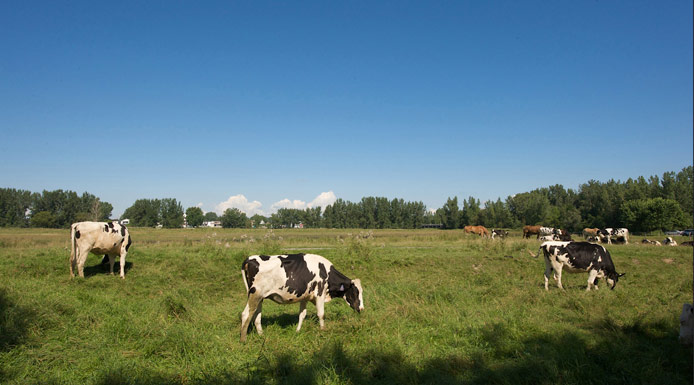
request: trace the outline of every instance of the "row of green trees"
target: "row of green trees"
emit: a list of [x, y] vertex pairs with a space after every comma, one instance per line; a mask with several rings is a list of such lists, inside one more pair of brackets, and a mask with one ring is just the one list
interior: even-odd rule
[[9, 188], [0, 188], [0, 227], [45, 227], [66, 228], [72, 223], [80, 221], [100, 221], [107, 220], [111, 215], [113, 207], [110, 203], [102, 201], [97, 197], [86, 192], [80, 196], [76, 192], [59, 190], [49, 191], [45, 190], [41, 193], [33, 193], [29, 191]]
[[[223, 227], [257, 227], [263, 224], [272, 228], [291, 227], [301, 223], [304, 227], [347, 228], [418, 228], [425, 224], [436, 224], [448, 229], [455, 229], [470, 225], [482, 225], [492, 228], [516, 228], [529, 223], [563, 228], [576, 233], [585, 227], [626, 227], [635, 233], [689, 227], [693, 227], [692, 218], [694, 211], [694, 169], [690, 165], [679, 172], [666, 172], [661, 176], [641, 177], [623, 182], [611, 180], [605, 183], [591, 180], [575, 190], [556, 185], [537, 189], [482, 204], [478, 199], [470, 197], [459, 204], [458, 197], [449, 198], [443, 206], [434, 212], [428, 211], [423, 203], [377, 197], [365, 197], [355, 203], [340, 199], [323, 209], [319, 207], [303, 209], [280, 209], [269, 217], [258, 215], [248, 218], [246, 214], [235, 208], [228, 209], [220, 216], [213, 212], [204, 213], [198, 206], [185, 209], [188, 226], [199, 226], [205, 221], [221, 221]], [[56, 190], [39, 193], [0, 187], [0, 226], [66, 228], [73, 222], [87, 220], [107, 220], [111, 215], [113, 206], [86, 192], [81, 195], [71, 191]], [[174, 198], [159, 199], [139, 199], [123, 213], [122, 218], [128, 218], [133, 226], [178, 228], [184, 224], [184, 212], [181, 204]]]
[[611, 180], [605, 183], [592, 180], [579, 186], [578, 190], [566, 189], [561, 185], [556, 185], [510, 196], [504, 201], [488, 201], [481, 205], [479, 200], [471, 197], [464, 201], [461, 209], [457, 197], [449, 198], [442, 208], [436, 211], [435, 220], [446, 228], [458, 228], [472, 224], [490, 227], [515, 228], [526, 224], [558, 227], [576, 232], [586, 227], [626, 227], [635, 232], [644, 232], [688, 227], [692, 227], [692, 217], [694, 213], [694, 169], [690, 166], [677, 173], [667, 171], [662, 177], [652, 176], [648, 179], [641, 177], [621, 182]]

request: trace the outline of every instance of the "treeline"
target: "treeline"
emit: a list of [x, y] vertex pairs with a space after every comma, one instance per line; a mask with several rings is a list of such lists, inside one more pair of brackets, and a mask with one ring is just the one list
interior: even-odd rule
[[29, 191], [7, 188], [0, 188], [0, 227], [33, 227], [66, 228], [72, 223], [80, 221], [103, 221], [108, 219], [111, 215], [113, 207], [110, 203], [102, 201], [97, 197], [85, 191], [80, 197], [76, 192], [59, 190], [49, 191], [45, 190], [41, 193], [33, 193]]
[[[483, 225], [490, 228], [517, 228], [527, 224], [541, 224], [577, 232], [586, 227], [628, 227], [633, 233], [694, 227], [691, 219], [694, 214], [694, 169], [690, 165], [679, 172], [666, 172], [661, 176], [641, 177], [623, 182], [611, 180], [605, 183], [592, 180], [579, 186], [576, 190], [557, 185], [541, 188], [507, 197], [505, 201], [499, 199], [482, 203], [471, 196], [459, 203], [458, 197], [449, 198], [443, 206], [433, 212], [428, 210], [423, 203], [377, 197], [365, 197], [355, 203], [340, 199], [325, 208], [280, 209], [269, 217], [258, 215], [250, 217], [236, 208], [228, 209], [220, 216], [213, 212], [203, 213], [199, 207], [190, 207], [184, 212], [180, 203], [175, 198], [155, 199], [139, 199], [125, 211], [121, 218], [128, 218], [132, 226], [177, 228], [184, 225], [199, 226], [205, 221], [220, 221], [223, 227], [247, 228], [264, 226], [272, 228], [294, 227], [299, 226], [313, 228], [363, 228], [376, 229], [395, 228], [412, 229], [427, 224], [435, 224], [447, 229], [457, 229], [469, 225]], [[71, 223], [84, 220], [107, 220], [111, 215], [112, 205], [86, 192], [80, 196], [71, 191], [44, 191], [40, 194], [24, 190], [0, 188], [0, 226], [66, 228]]]
[[561, 185], [555, 185], [508, 197], [505, 201], [488, 201], [483, 205], [473, 197], [468, 198], [460, 209], [456, 196], [448, 199], [445, 205], [436, 212], [436, 220], [447, 228], [458, 228], [472, 224], [490, 227], [515, 228], [528, 224], [533, 225], [539, 224], [566, 229], [573, 232], [577, 232], [586, 227], [626, 227], [635, 232], [644, 232], [692, 227], [692, 217], [694, 213], [694, 169], [690, 166], [677, 173], [667, 171], [662, 177], [652, 176], [648, 179], [641, 177], [621, 182], [611, 180], [604, 183], [592, 180], [579, 186], [578, 190], [566, 189]]

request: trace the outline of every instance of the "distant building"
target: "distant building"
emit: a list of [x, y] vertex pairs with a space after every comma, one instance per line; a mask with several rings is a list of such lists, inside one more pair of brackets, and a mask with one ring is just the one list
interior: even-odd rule
[[204, 221], [201, 227], [222, 228], [222, 224], [221, 221]]

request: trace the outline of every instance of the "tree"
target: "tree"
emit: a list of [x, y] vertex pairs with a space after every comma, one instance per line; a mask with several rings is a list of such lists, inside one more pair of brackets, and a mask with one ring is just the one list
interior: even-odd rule
[[183, 214], [183, 210], [181, 205], [176, 199], [172, 198], [166, 198], [161, 200], [161, 216], [162, 220], [161, 223], [163, 227], [168, 228], [181, 228], [184, 222]]
[[5, 227], [9, 226], [18, 227], [23, 227], [28, 225], [26, 214], [32, 203], [32, 195], [30, 191], [5, 188], [0, 188], [0, 227]]
[[160, 209], [161, 201], [157, 199], [139, 199], [134, 202], [134, 204], [125, 210], [122, 217], [130, 219], [130, 221], [133, 226], [144, 227], [154, 227], [161, 222]]
[[211, 211], [204, 214], [204, 221], [218, 221], [219, 219], [219, 217], [215, 212]]
[[56, 219], [54, 215], [50, 212], [46, 211], [41, 211], [32, 215], [30, 222], [31, 227], [40, 228], [52, 228], [56, 227]]
[[248, 219], [245, 213], [236, 208], [230, 208], [225, 210], [221, 218], [222, 226], [225, 228], [243, 228], [248, 227]]
[[635, 232], [648, 232], [658, 230], [665, 231], [692, 225], [691, 218], [686, 216], [682, 211], [677, 201], [670, 199], [654, 198], [652, 199], [644, 199], [625, 202], [621, 207], [622, 222], [630, 229]]
[[193, 227], [197, 227], [201, 225], [204, 220], [204, 217], [202, 209], [198, 207], [190, 207], [186, 209], [186, 219], [188, 226]]
[[453, 229], [458, 228], [459, 220], [459, 209], [457, 196], [451, 199], [450, 196], [444, 205], [442, 209], [442, 223], [445, 229]]

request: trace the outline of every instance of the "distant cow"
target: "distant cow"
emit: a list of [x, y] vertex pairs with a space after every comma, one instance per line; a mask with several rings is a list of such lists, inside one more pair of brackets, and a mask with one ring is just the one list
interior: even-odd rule
[[598, 237], [599, 228], [584, 228], [582, 232], [583, 237], [584, 237], [587, 241], [589, 237], [593, 237], [594, 240], [597, 236]]
[[555, 235], [559, 234], [559, 229], [557, 229], [550, 227], [540, 227], [539, 234], [540, 236], [547, 235]]
[[586, 242], [571, 242], [549, 241], [543, 243], [540, 247], [539, 251], [544, 254], [546, 268], [544, 273], [545, 289], [548, 290], [548, 284], [550, 273], [554, 272], [554, 278], [557, 282], [558, 288], [563, 289], [561, 281], [562, 270], [565, 265], [569, 272], [589, 272], [587, 291], [590, 291], [593, 286], [598, 290], [597, 282], [598, 278], [604, 278], [613, 290], [619, 278], [624, 275], [616, 272], [613, 262], [609, 253], [603, 246]]
[[491, 238], [494, 239], [496, 238], [494, 237], [504, 238], [508, 236], [509, 232], [505, 230], [503, 230], [493, 229], [491, 233]]
[[671, 237], [668, 236], [662, 243], [668, 246], [677, 246], [677, 242]]
[[[555, 235], [549, 234], [551, 235], [543, 235], [538, 238], [541, 241], [554, 241], [555, 239]], [[556, 240], [558, 240], [557, 238]]]
[[628, 240], [629, 234], [628, 229], [624, 228], [619, 228], [615, 229], [611, 228], [607, 228], [599, 230], [598, 234], [602, 242], [607, 241], [608, 244], [612, 244], [613, 239], [617, 241], [622, 241], [626, 244], [628, 244]]
[[541, 226], [538, 225], [536, 226], [527, 225], [523, 227], [523, 238], [530, 238], [530, 235], [536, 235], [536, 238], [539, 238], [540, 230]]
[[71, 225], [71, 240], [70, 273], [73, 278], [77, 269], [79, 277], [84, 277], [84, 267], [87, 257], [90, 252], [97, 255], [104, 255], [104, 259], [108, 256], [111, 276], [114, 272], [115, 255], [120, 255], [120, 277], [125, 279], [125, 261], [128, 250], [132, 242], [129, 232], [125, 226], [115, 222], [79, 222]]
[[467, 233], [471, 233], [476, 234], [483, 237], [489, 237], [489, 232], [487, 228], [483, 226], [465, 226], [464, 228], [464, 232]]
[[364, 309], [363, 292], [360, 280], [356, 279], [352, 280], [335, 269], [330, 261], [321, 256], [312, 254], [291, 254], [289, 255], [254, 255], [247, 258], [242, 265], [242, 274], [248, 295], [247, 303], [242, 315], [240, 340], [245, 343], [249, 325], [253, 321], [259, 334], [262, 334], [261, 318], [262, 300], [266, 298], [280, 304], [300, 303], [300, 310], [298, 324], [296, 331], [299, 331], [306, 314], [306, 305], [310, 300], [316, 307], [320, 328], [324, 330], [324, 304], [334, 298], [343, 298], [355, 311], [360, 312]]
[[691, 247], [694, 246], [694, 241], [685, 241], [681, 243], [680, 242], [680, 246], [687, 246]]
[[650, 240], [646, 238], [642, 240], [642, 244], [648, 244], [657, 246], [661, 246], [661, 243], [659, 241], [655, 240]]

